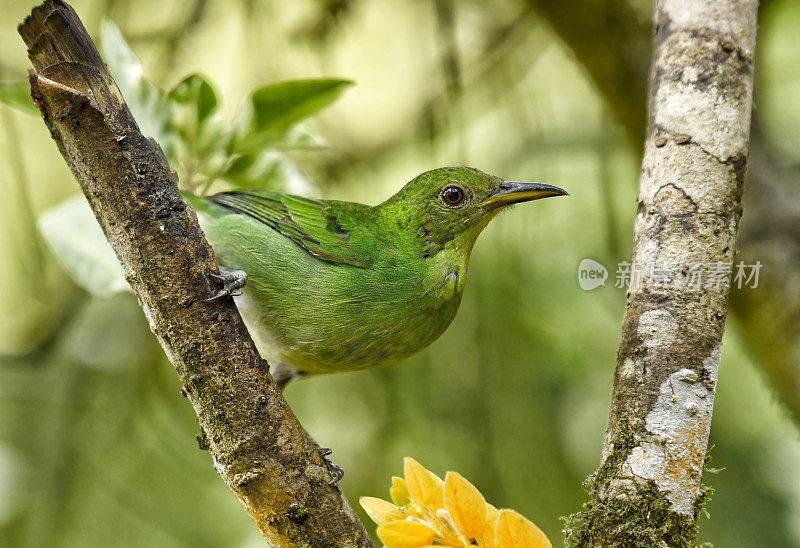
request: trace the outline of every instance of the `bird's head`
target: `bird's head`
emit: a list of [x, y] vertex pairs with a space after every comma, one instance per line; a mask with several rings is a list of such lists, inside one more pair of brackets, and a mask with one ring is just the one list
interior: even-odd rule
[[400, 191], [378, 207], [384, 211], [403, 228], [410, 229], [426, 242], [434, 253], [451, 242], [461, 243], [470, 248], [480, 232], [497, 213], [506, 207], [517, 203], [555, 196], [568, 195], [563, 189], [550, 185], [539, 183], [505, 181], [501, 178], [490, 175], [470, 167], [446, 167], [425, 172], [406, 184]]

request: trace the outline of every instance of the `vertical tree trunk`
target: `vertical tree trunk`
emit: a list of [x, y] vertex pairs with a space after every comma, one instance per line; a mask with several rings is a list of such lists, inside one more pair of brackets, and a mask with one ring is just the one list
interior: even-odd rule
[[[741, 325], [744, 339], [757, 353], [759, 363], [776, 393], [792, 415], [796, 425], [800, 427], [800, 290], [800, 182], [795, 171], [784, 165], [763, 131], [759, 132], [756, 117], [749, 156], [748, 188], [744, 206], [748, 213], [742, 225], [738, 247], [742, 253], [736, 257], [746, 264], [763, 263], [756, 290], [750, 285], [745, 291], [735, 288], [731, 296], [731, 311]], [[588, 2], [577, 12], [572, 5], [561, 0], [527, 0], [544, 17], [585, 68], [630, 139], [637, 144], [644, 129], [644, 117], [636, 113], [643, 112], [645, 99], [646, 64], [643, 54], [649, 30], [639, 20], [629, 0], [595, 0]], [[608, 27], [615, 29], [609, 34]]]
[[757, 7], [757, 0], [658, 0], [656, 8], [656, 34], [651, 73], [650, 116], [641, 176], [627, 307], [622, 329], [609, 422], [600, 467], [590, 479], [590, 500], [583, 511], [569, 518], [566, 541], [573, 546], [690, 546], [696, 543], [696, 517], [705, 497], [701, 479], [706, 454], [736, 240], [742, 210], [741, 204], [749, 139]]

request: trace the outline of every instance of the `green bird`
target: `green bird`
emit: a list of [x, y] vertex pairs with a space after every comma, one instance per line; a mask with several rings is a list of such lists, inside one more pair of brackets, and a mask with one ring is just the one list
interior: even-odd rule
[[375, 206], [343, 201], [312, 199], [270, 191], [225, 192], [206, 197], [187, 196], [216, 255], [223, 274], [214, 278], [225, 285], [213, 299], [232, 295], [260, 352], [272, 367], [273, 376], [282, 388], [289, 380], [307, 374], [351, 371], [398, 362], [424, 349], [443, 333], [456, 315], [464, 289], [470, 254], [478, 235], [503, 208], [515, 203], [568, 194], [559, 187], [537, 183], [510, 182], [469, 167], [439, 168], [419, 175], [388, 200]]

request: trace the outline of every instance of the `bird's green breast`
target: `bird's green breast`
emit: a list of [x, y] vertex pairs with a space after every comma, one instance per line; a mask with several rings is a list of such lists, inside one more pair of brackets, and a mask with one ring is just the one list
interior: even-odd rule
[[396, 362], [417, 352], [439, 337], [453, 319], [459, 306], [466, 272], [469, 250], [455, 246], [447, 247], [428, 257], [415, 246], [378, 227], [353, 234], [353, 244], [374, 260], [368, 268], [321, 260], [281, 234], [244, 215], [225, 215], [203, 224], [220, 264], [248, 272], [248, 283], [237, 303], [252, 335], [268, 360], [282, 362], [297, 369], [313, 373], [353, 370]]

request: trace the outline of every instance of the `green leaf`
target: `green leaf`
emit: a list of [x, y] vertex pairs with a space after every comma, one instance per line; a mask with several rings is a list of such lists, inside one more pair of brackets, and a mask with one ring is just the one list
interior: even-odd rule
[[311, 79], [286, 81], [270, 85], [258, 89], [251, 95], [250, 104], [252, 111], [252, 131], [256, 133], [272, 133], [283, 134], [292, 126], [303, 119], [321, 110], [335, 100], [347, 86], [352, 85], [353, 81], [334, 79]]
[[140, 61], [123, 37], [117, 26], [109, 20], [105, 20], [102, 25], [101, 36], [101, 49], [110, 71], [143, 134], [154, 138], [164, 147], [168, 146], [171, 135], [170, 130], [171, 114], [169, 102], [164, 92], [157, 88], [143, 77], [143, 69]]
[[182, 184], [188, 189], [194, 192], [206, 192], [230, 162], [229, 143], [237, 136], [230, 126], [214, 114], [218, 111], [218, 102], [217, 95], [213, 87], [204, 77], [195, 74], [188, 77], [178, 84], [168, 95], [169, 104], [171, 111], [171, 129], [173, 133], [173, 141], [166, 151], [168, 157], [176, 167]]
[[240, 188], [276, 190], [296, 194], [304, 195], [319, 191], [317, 187], [293, 161], [281, 152], [273, 149], [267, 149], [259, 152], [245, 153], [232, 163], [230, 167], [223, 176], [225, 180]]
[[194, 106], [197, 122], [201, 124], [216, 111], [218, 104], [217, 94], [209, 82], [202, 76], [198, 74], [192, 74], [175, 86], [168, 96], [175, 103]]
[[141, 63], [112, 21], [104, 21], [102, 29], [102, 48], [110, 70], [142, 131], [159, 141], [168, 159], [178, 173], [181, 187], [198, 194], [204, 194], [214, 189], [219, 179], [243, 188], [307, 189], [313, 186], [292, 161], [278, 153], [283, 150], [321, 148], [318, 142], [292, 128], [296, 123], [326, 107], [352, 82], [338, 79], [316, 79], [285, 81], [259, 88], [251, 94], [233, 123], [221, 119], [219, 95], [209, 80], [198, 74], [188, 75], [167, 94], [144, 79]]
[[30, 94], [30, 85], [26, 82], [24, 83], [4, 83], [0, 84], [0, 102], [8, 105], [28, 114], [38, 115], [39, 111], [35, 105]]
[[79, 196], [46, 211], [39, 217], [38, 226], [48, 246], [76, 283], [93, 295], [101, 297], [109, 297], [116, 293], [130, 290], [120, 263], [97, 222], [84, 196]]

